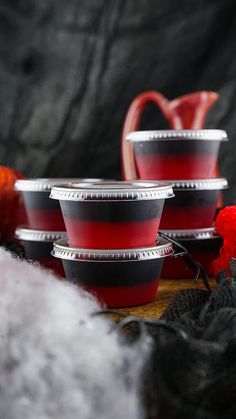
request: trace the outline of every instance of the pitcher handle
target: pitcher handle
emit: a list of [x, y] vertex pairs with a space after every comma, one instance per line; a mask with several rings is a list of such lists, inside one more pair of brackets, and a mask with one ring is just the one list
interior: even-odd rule
[[133, 146], [131, 142], [126, 141], [126, 136], [129, 132], [138, 130], [140, 126], [142, 115], [145, 109], [148, 104], [153, 103], [159, 108], [165, 117], [169, 120], [175, 118], [175, 110], [170, 108], [168, 105], [169, 101], [161, 94], [155, 91], [148, 91], [140, 94], [132, 101], [127, 113], [124, 124], [122, 135], [121, 157], [122, 163], [122, 172], [124, 180], [132, 180], [138, 178], [135, 162], [134, 155]]
[[189, 93], [169, 102], [161, 93], [154, 91], [148, 91], [140, 94], [133, 100], [128, 110], [123, 128], [122, 139], [121, 159], [122, 161], [122, 171], [124, 179], [129, 180], [136, 179], [138, 178], [136, 169], [132, 142], [126, 142], [126, 136], [129, 132], [139, 130], [141, 118], [145, 108], [149, 103], [154, 103], [160, 110], [168, 121], [171, 129], [199, 129], [203, 128], [205, 119], [208, 111], [217, 99], [219, 95], [215, 92], [202, 91]]

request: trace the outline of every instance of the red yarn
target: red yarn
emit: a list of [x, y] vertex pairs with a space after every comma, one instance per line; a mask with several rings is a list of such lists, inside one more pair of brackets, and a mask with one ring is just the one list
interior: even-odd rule
[[215, 228], [218, 234], [224, 239], [226, 239], [236, 241], [236, 205], [234, 206], [230, 206], [226, 207], [218, 213], [218, 215], [215, 224]]
[[0, 165], [0, 234], [1, 240], [5, 241], [9, 241], [13, 240], [16, 226], [21, 223], [26, 221], [25, 211], [23, 204], [20, 199], [21, 197], [19, 193], [14, 190], [15, 181], [20, 178], [24, 178], [22, 174], [9, 167], [4, 166]]
[[223, 238], [223, 245], [220, 251], [220, 256], [212, 263], [213, 271], [216, 276], [221, 270], [225, 269], [227, 274], [230, 275], [230, 271], [229, 264], [230, 260], [232, 257], [236, 258], [236, 205], [234, 206], [229, 206], [220, 211], [216, 219], [215, 225], [215, 229], [218, 234]]

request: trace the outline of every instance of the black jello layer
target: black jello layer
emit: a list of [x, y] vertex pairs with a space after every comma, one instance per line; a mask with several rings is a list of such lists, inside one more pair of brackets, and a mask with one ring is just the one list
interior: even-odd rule
[[175, 196], [174, 200], [170, 200], [165, 204], [169, 207], [198, 207], [202, 205], [206, 206], [211, 205], [218, 200], [219, 195], [220, 191], [218, 190], [174, 190]]
[[27, 208], [32, 209], [60, 209], [59, 201], [55, 200], [49, 199], [50, 191], [40, 192], [25, 191], [23, 192], [22, 192], [24, 197], [24, 201]]
[[171, 155], [175, 154], [179, 155], [188, 154], [192, 155], [200, 153], [203, 154], [209, 154], [209, 155], [217, 153], [219, 146], [219, 141], [209, 140], [211, 141], [199, 140], [192, 140], [187, 139], [183, 140], [179, 140], [171, 141], [166, 140], [164, 141], [160, 140], [150, 141], [145, 141], [133, 142], [136, 155], [151, 155], [156, 154]]
[[92, 261], [75, 261], [62, 259], [63, 265], [67, 279], [79, 284], [86, 286], [120, 287], [128, 287], [151, 282], [156, 279], [159, 279], [163, 263], [164, 258], [159, 258], [159, 259], [140, 261], [122, 261], [106, 262], [102, 261], [98, 262]]
[[53, 243], [51, 242], [47, 242], [31, 241], [25, 240], [24, 242], [24, 246], [25, 254], [26, 258], [34, 260], [38, 260], [52, 258], [54, 257], [50, 255], [53, 248]]
[[95, 221], [108, 222], [131, 221], [129, 222], [141, 221], [155, 218], [161, 213], [164, 201], [161, 199], [159, 200], [126, 201], [113, 201], [87, 202], [65, 201], [60, 201], [61, 207], [63, 212], [63, 216], [67, 218], [78, 218], [78, 219]]
[[190, 254], [197, 252], [206, 252], [206, 253], [212, 250], [215, 250], [216, 248], [221, 246], [223, 242], [221, 237], [217, 236], [216, 236], [209, 239], [203, 239], [205, 238], [199, 239], [189, 239], [181, 238], [175, 239], [179, 242], [188, 250]]

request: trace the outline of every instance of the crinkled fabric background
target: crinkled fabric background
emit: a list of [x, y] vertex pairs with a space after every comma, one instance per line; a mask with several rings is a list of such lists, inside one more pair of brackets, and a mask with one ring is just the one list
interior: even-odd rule
[[[234, 49], [236, 36], [236, 10], [234, 0], [205, 0], [201, 2], [182, 0], [178, 3], [170, 0], [116, 0], [112, 1], [100, 0], [57, 0], [0, 0], [0, 102], [1, 106], [0, 123], [0, 162], [22, 171], [28, 176], [45, 176], [120, 177], [120, 138], [123, 121], [130, 101], [143, 90], [157, 89], [171, 99], [191, 91], [200, 89], [215, 90], [220, 93], [220, 100], [216, 103], [209, 116], [207, 126], [227, 129], [231, 141], [221, 149], [221, 174], [228, 177], [231, 188], [226, 194], [227, 203], [235, 200], [236, 180], [234, 173], [235, 162], [236, 112], [235, 102], [236, 80], [236, 58]], [[147, 128], [163, 128], [167, 125], [157, 110], [151, 108], [144, 116], [143, 126]]]

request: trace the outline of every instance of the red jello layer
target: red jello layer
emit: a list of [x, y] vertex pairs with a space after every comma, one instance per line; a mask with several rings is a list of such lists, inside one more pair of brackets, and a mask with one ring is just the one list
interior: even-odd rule
[[56, 259], [52, 257], [49, 256], [48, 258], [42, 258], [34, 259], [34, 261], [38, 262], [40, 265], [41, 266], [47, 269], [49, 269], [53, 271], [56, 275], [61, 277], [65, 277], [65, 275], [62, 262], [60, 259]]
[[60, 210], [61, 209], [55, 210], [41, 210], [31, 209], [27, 208], [27, 214], [29, 226], [32, 229], [42, 230], [49, 231], [65, 231], [65, 226], [62, 214]]
[[156, 296], [159, 284], [159, 279], [158, 279], [151, 282], [140, 285], [133, 286], [129, 287], [109, 287], [93, 286], [87, 287], [83, 286], [83, 288], [94, 295], [103, 303], [109, 308], [127, 307], [141, 305], [148, 303], [154, 300]]
[[217, 154], [196, 154], [192, 155], [188, 154], [165, 155], [161, 154], [141, 154], [143, 155], [136, 154], [135, 158], [139, 179], [146, 179], [170, 180], [175, 179], [201, 179], [214, 177], [215, 170], [217, 162]]
[[[161, 278], [172, 279], [181, 279], [194, 278], [194, 272], [188, 268], [182, 257], [178, 257], [176, 258], [166, 258], [164, 261]], [[191, 258], [199, 262], [204, 267], [207, 272], [209, 276], [213, 276], [212, 261], [216, 258], [218, 254], [218, 249], [205, 252], [197, 252], [191, 253]]]
[[61, 277], [65, 277], [63, 266], [63, 265], [60, 259], [56, 259], [52, 257], [51, 258], [49, 257], [48, 259], [44, 258], [45, 259], [39, 259], [38, 261], [40, 264], [42, 266], [53, 271], [55, 274]]
[[156, 245], [155, 244], [158, 231], [160, 220], [156, 218], [147, 221], [135, 222], [128, 222], [110, 223], [86, 221], [66, 217], [65, 222], [70, 246], [75, 247], [96, 249], [125, 248], [131, 248]]
[[188, 206], [183, 208], [171, 206], [172, 207], [168, 207], [168, 201], [165, 207], [163, 213], [160, 224], [160, 228], [164, 230], [177, 229], [195, 229], [202, 228], [202, 226], [208, 227], [212, 227], [213, 222], [215, 217], [216, 207], [217, 206], [213, 205], [202, 206], [192, 207]]

